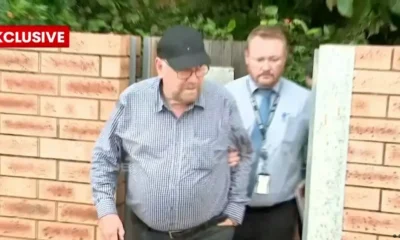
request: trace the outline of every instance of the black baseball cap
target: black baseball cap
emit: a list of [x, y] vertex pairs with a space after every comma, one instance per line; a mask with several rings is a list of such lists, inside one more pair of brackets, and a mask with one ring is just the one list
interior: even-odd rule
[[210, 57], [205, 50], [202, 34], [193, 28], [181, 25], [177, 25], [169, 28], [166, 30], [158, 43], [157, 48], [157, 56], [166, 60], [171, 67], [172, 68], [177, 71], [203, 65], [210, 65], [211, 61]]

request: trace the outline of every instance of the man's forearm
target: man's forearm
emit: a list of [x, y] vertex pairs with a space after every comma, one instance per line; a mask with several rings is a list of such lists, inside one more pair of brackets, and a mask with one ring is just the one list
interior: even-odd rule
[[119, 120], [123, 110], [123, 106], [118, 103], [110, 118], [105, 125], [94, 147], [92, 157], [91, 180], [93, 200], [97, 210], [98, 218], [111, 214], [116, 214], [117, 212], [115, 199], [115, 195], [118, 179], [118, 175], [120, 168], [122, 145], [121, 140], [116, 133], [118, 128]]
[[118, 169], [108, 163], [108, 161], [104, 157], [98, 156], [101, 154], [95, 153], [93, 159], [93, 165], [91, 173], [92, 192], [95, 206], [97, 210], [98, 218], [111, 214], [116, 214], [117, 212], [115, 198], [116, 187], [118, 179]]
[[239, 164], [234, 168], [232, 168], [231, 173], [231, 188], [229, 193], [228, 204], [224, 212], [226, 215], [240, 225], [242, 223], [246, 206], [250, 200], [248, 196], [247, 190], [248, 186], [250, 173], [251, 169], [251, 154], [241, 154], [241, 160]]

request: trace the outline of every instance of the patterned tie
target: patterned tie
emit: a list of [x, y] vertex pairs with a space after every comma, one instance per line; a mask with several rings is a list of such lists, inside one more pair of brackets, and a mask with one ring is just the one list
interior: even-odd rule
[[[253, 157], [255, 158], [253, 162], [248, 189], [248, 195], [250, 198], [254, 190], [255, 185], [257, 181], [257, 172], [259, 164], [260, 158], [260, 153], [263, 141], [262, 135], [257, 121], [255, 121], [251, 137], [253, 149], [254, 150]], [[266, 125], [269, 117], [270, 107], [270, 103], [272, 91], [263, 89], [258, 89], [257, 91], [262, 97], [261, 103], [259, 107], [259, 111], [261, 118], [261, 120], [264, 126]]]

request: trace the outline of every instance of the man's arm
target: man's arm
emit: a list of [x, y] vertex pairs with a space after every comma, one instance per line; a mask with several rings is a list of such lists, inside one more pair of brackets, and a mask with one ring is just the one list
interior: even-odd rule
[[252, 159], [252, 147], [250, 139], [247, 132], [243, 126], [240, 114], [236, 105], [234, 101], [229, 105], [230, 111], [230, 123], [231, 131], [230, 135], [232, 141], [239, 152], [241, 161], [236, 167], [231, 168], [231, 186], [229, 194], [229, 202], [224, 212], [232, 220], [236, 222], [234, 223], [240, 224], [242, 223], [245, 209], [245, 207], [250, 200], [247, 193], [247, 189], [249, 182], [249, 177], [251, 169]]
[[115, 199], [115, 194], [121, 160], [122, 146], [121, 139], [117, 136], [116, 131], [119, 127], [121, 116], [124, 110], [123, 105], [118, 101], [109, 119], [106, 123], [100, 135], [97, 140], [93, 151], [91, 173], [91, 183], [94, 203], [96, 207], [98, 216], [99, 219], [110, 214], [117, 214]]

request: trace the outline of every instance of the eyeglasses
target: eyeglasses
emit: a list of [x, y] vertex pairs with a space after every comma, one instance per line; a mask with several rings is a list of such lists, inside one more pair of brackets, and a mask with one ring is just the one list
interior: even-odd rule
[[[196, 70], [188, 69], [186, 70], [176, 71], [177, 75], [177, 79], [178, 78], [182, 80], [186, 80], [191, 77], [193, 73], [199, 78], [203, 77], [207, 74], [209, 70], [209, 66], [207, 65], [203, 65], [201, 66], [196, 68]], [[169, 65], [167, 61], [165, 59], [164, 61]]]
[[179, 79], [186, 80], [191, 77], [193, 73], [199, 78], [203, 77], [208, 73], [209, 69], [210, 68], [206, 65], [203, 65], [195, 69], [194, 71], [190, 69], [186, 70], [179, 71], [175, 71], [177, 72], [177, 76]]

